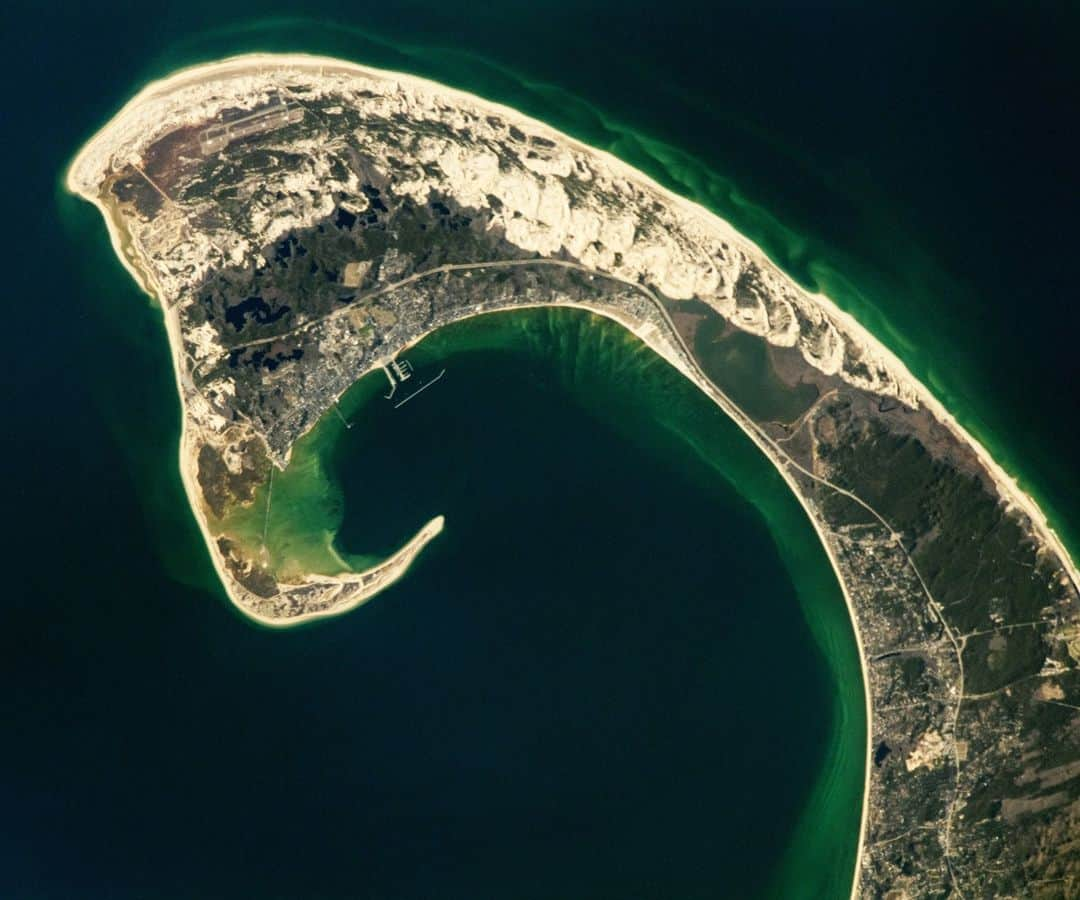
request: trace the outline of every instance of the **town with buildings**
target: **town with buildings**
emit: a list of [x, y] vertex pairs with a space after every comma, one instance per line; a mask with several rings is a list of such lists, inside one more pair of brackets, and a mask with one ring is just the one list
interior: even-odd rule
[[[1080, 890], [1080, 604], [1074, 567], [1043, 521], [889, 353], [820, 298], [809, 296], [721, 220], [677, 200], [634, 170], [508, 110], [426, 83], [327, 61], [260, 57], [194, 70], [138, 96], [82, 151], [68, 181], [104, 211], [125, 264], [163, 306], [183, 401], [185, 485], [231, 600], [250, 616], [275, 625], [347, 610], [392, 583], [443, 525], [434, 519], [396, 555], [365, 573], [314, 573], [288, 581], [230, 526], [230, 517], [290, 462], [291, 450], [362, 376], [382, 370], [388, 404], [428, 402], [438, 394], [440, 373], [413, 370], [408, 349], [442, 326], [485, 312], [540, 306], [574, 306], [617, 320], [711, 396], [771, 459], [807, 509], [842, 583], [863, 659], [870, 725], [865, 813], [853, 893], [868, 898], [968, 897], [1064, 897]], [[705, 351], [701, 335], [750, 334], [763, 345], [785, 401], [799, 388], [807, 402], [784, 420], [748, 414], [739, 383]]]

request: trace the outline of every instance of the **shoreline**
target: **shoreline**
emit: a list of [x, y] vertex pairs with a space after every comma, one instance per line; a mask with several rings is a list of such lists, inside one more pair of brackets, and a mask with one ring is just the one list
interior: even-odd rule
[[[680, 358], [661, 342], [651, 339], [653, 330], [619, 315], [609, 308], [600, 308], [578, 303], [516, 305], [500, 311], [493, 309], [463, 317], [460, 321], [484, 315], [529, 308], [578, 308], [616, 322], [690, 381], [721, 409], [752, 441], [780, 474], [806, 515], [828, 559], [844, 599], [860, 662], [866, 726], [865, 759], [859, 834], [850, 898], [855, 900], [868, 820], [873, 717], [867, 660], [854, 604], [830, 543], [788, 468], [776, 459], [753, 426], [744, 421], [745, 414], [710, 382], [686, 367]], [[200, 529], [212, 563], [232, 607], [253, 623], [276, 630], [284, 630], [344, 614], [358, 607], [404, 575], [425, 545], [442, 531], [443, 516], [437, 516], [392, 556], [376, 567], [353, 575], [362, 576], [384, 565], [393, 565], [403, 553], [409, 559], [390, 581], [369, 592], [363, 592], [345, 607], [283, 620], [263, 616], [234, 601], [227, 586], [234, 579], [223, 566], [194, 485], [193, 456], [188, 447], [189, 430], [181, 426], [179, 449], [179, 468], [185, 492]], [[148, 285], [147, 279], [126, 257], [120, 232], [103, 204], [76, 191], [71, 191], [93, 203], [105, 220], [114, 250], [142, 290], [161, 307], [168, 338], [182, 418], [188, 414], [182, 387], [180, 326], [166, 305]], [[435, 332], [438, 328], [418, 336], [401, 350], [414, 346]], [[437, 521], [439, 527], [421, 542], [421, 535]], [[381, 364], [375, 359], [369, 372]]]
[[[75, 179], [76, 170], [89, 164], [90, 148], [106, 133], [114, 130], [124, 117], [157, 96], [170, 93], [182, 86], [189, 86], [262, 67], [330, 70], [419, 88], [427, 92], [465, 101], [481, 109], [501, 114], [557, 137], [572, 147], [600, 158], [618, 172], [639, 180], [687, 214], [723, 231], [765, 259], [770, 259], [761, 247], [735, 230], [730, 223], [702, 205], [672, 191], [607, 151], [592, 147], [512, 108], [437, 82], [404, 72], [377, 69], [349, 61], [312, 54], [251, 53], [232, 56], [220, 61], [189, 66], [146, 85], [85, 142], [69, 164], [64, 183], [68, 190], [98, 204], [81, 190]], [[821, 292], [811, 293], [800, 288], [806, 296], [847, 329], [860, 344], [870, 348], [913, 388], [917, 400], [924, 405], [959, 439], [973, 449], [1004, 500], [1023, 511], [1039, 534], [1059, 556], [1075, 586], [1080, 590], [1080, 570], [1032, 496], [1021, 489], [1017, 480], [1000, 466], [981, 443], [967, 431], [922, 382], [914, 376], [903, 362], [854, 318]]]
[[[89, 167], [101, 168], [106, 147], [101, 137], [118, 126], [137, 127], [134, 110], [183, 86], [192, 86], [264, 67], [278, 69], [327, 70], [415, 87], [451, 101], [459, 99], [480, 110], [498, 113], [510, 121], [523, 122], [540, 134], [551, 134], [572, 148], [602, 159], [614, 172], [646, 185], [685, 215], [734, 240], [771, 263], [769, 256], [755, 243], [737, 232], [728, 222], [705, 207], [678, 194], [604, 150], [594, 148], [509, 107], [411, 74], [372, 68], [344, 60], [305, 54], [244, 54], [217, 62], [190, 66], [144, 87], [86, 142], [71, 162], [65, 179], [66, 189], [94, 203], [105, 219], [114, 251], [142, 289], [162, 305], [183, 417], [189, 415], [183, 393], [182, 344], [178, 319], [161, 299], [152, 272], [142, 272], [126, 253], [122, 233], [105, 204], [86, 190], [93, 178], [76, 179]], [[1060, 558], [1064, 571], [1080, 590], [1080, 571], [1034, 498], [1021, 488], [1016, 478], [1006, 472], [898, 357], [855, 319], [823, 294], [799, 290], [847, 332], [858, 346], [869, 349], [913, 392], [913, 396], [963, 445], [971, 448], [1005, 505], [1024, 513], [1037, 537]], [[866, 839], [871, 771], [873, 720], [868, 664], [856, 609], [840, 570], [833, 548], [789, 468], [772, 452], [752, 422], [723, 392], [671, 354], [640, 322], [634, 327], [608, 311], [581, 304], [536, 304], [578, 306], [618, 322], [690, 380], [726, 413], [772, 462], [802, 506], [824, 548], [845, 599], [860, 661], [866, 719], [865, 759], [862, 809], [851, 896], [857, 895]], [[182, 482], [219, 577], [226, 587], [234, 579], [223, 567], [195, 489], [194, 462], [187, 429], [182, 429], [179, 453]], [[250, 619], [272, 627], [290, 627], [314, 618], [331, 617], [353, 608], [388, 585], [382, 584], [343, 609], [280, 621], [257, 615], [234, 601], [233, 605]], [[394, 565], [403, 552], [407, 558], [392, 580], [400, 577], [423, 548], [442, 528], [425, 539], [421, 539], [434, 520], [382, 565]]]
[[[406, 543], [383, 561], [361, 572], [344, 572], [334, 576], [309, 576], [305, 584], [333, 582], [355, 583], [370, 575], [383, 571], [390, 571], [389, 580], [378, 580], [372, 588], [361, 589], [350, 602], [343, 606], [284, 619], [265, 616], [235, 601], [228, 586], [236, 580], [224, 566], [196, 488], [197, 458], [189, 444], [190, 430], [182, 426], [188, 410], [182, 387], [183, 378], [181, 366], [182, 344], [178, 319], [156, 295], [150, 294], [162, 308], [171, 354], [182, 419], [179, 447], [179, 467], [186, 496], [195, 515], [217, 575], [232, 606], [249, 619], [265, 627], [281, 630], [344, 614], [363, 604], [404, 576], [423, 548], [443, 531], [445, 520], [442, 515], [434, 516]], [[115, 226], [102, 208], [111, 234]]]
[[189, 412], [183, 390], [185, 378], [182, 368], [182, 342], [178, 319], [162, 299], [151, 272], [144, 272], [128, 258], [122, 231], [113, 220], [111, 210], [96, 197], [91, 197], [75, 188], [68, 177], [64, 186], [72, 193], [91, 203], [102, 214], [114, 253], [142, 291], [160, 307], [169, 345], [175, 385], [180, 404], [181, 424], [178, 452], [178, 467], [187, 500], [198, 526], [215, 572], [232, 607], [249, 620], [265, 627], [281, 630], [340, 615], [355, 609], [404, 576], [423, 548], [443, 530], [446, 519], [441, 515], [432, 518], [406, 543], [385, 560], [361, 572], [343, 572], [336, 576], [310, 576], [307, 584], [325, 581], [354, 582], [374, 573], [387, 570], [391, 573], [388, 580], [380, 580], [372, 589], [362, 590], [347, 604], [330, 610], [303, 614], [285, 620], [262, 615], [235, 601], [228, 586], [236, 581], [224, 566], [195, 485], [197, 460], [189, 444], [190, 430], [183, 425]]

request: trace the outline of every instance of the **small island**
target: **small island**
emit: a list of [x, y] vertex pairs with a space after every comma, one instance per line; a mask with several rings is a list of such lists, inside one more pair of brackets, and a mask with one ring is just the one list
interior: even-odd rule
[[[350, 610], [396, 581], [445, 525], [438, 509], [402, 549], [359, 567], [340, 557], [325, 533], [277, 552], [268, 532], [274, 477], [294, 464], [294, 448], [359, 379], [383, 369], [390, 394], [414, 390], [405, 353], [434, 330], [468, 317], [542, 306], [576, 307], [616, 321], [684, 375], [729, 415], [775, 465], [812, 521], [844, 591], [862, 658], [869, 727], [865, 796], [853, 897], [1031, 896], [1027, 886], [1080, 877], [1080, 845], [1068, 842], [1080, 804], [1080, 574], [1036, 505], [889, 350], [826, 297], [806, 292], [731, 226], [616, 159], [503, 106], [421, 79], [332, 59], [294, 55], [249, 55], [186, 70], [142, 90], [76, 155], [67, 186], [101, 209], [118, 257], [163, 310], [183, 412], [180, 465], [188, 497], [228, 597], [244, 614], [264, 624], [286, 626]], [[761, 364], [752, 385], [736, 361], [749, 353]]]

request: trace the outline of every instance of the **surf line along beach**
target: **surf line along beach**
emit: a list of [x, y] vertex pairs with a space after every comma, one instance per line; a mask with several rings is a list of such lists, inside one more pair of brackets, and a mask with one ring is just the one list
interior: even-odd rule
[[[106, 217], [114, 249], [139, 283], [163, 304], [179, 388], [185, 378], [180, 327], [149, 261], [142, 258], [96, 190], [115, 155], [132, 154], [163, 130], [205, 119], [207, 109], [192, 101], [200, 85], [264, 78], [267, 72], [304, 71], [309, 77], [339, 75], [395, 83], [502, 116], [552, 136], [599, 161], [612, 172], [646, 185], [696, 224], [744, 245], [764, 260], [765, 254], [708, 210], [673, 193], [603, 151], [589, 148], [511, 110], [413, 76], [384, 72], [332, 59], [297, 55], [253, 55], [185, 70], [142, 90], [77, 156], [68, 173], [68, 188], [94, 202]], [[864, 356], [885, 368], [905, 401], [925, 407], [965, 445], [974, 451], [1004, 500], [1024, 512], [1038, 535], [1061, 559], [1074, 583], [1080, 582], [1075, 566], [1036, 504], [903, 365], [899, 359], [824, 295], [801, 292], [801, 299], [817, 308]], [[827, 535], [803, 495], [792, 472], [793, 467], [809, 478], [817, 477], [798, 466], [721, 391], [704, 376], [685, 347], [677, 347], [639, 323], [623, 323], [682, 373], [723, 409], [772, 461], [806, 510], [826, 550], [843, 591], [853, 620], [863, 667], [864, 688], [868, 678], [856, 613]], [[220, 576], [227, 582], [195, 489], [193, 455], [181, 440], [181, 468], [187, 492]], [[429, 541], [442, 527], [432, 530], [435, 519], [420, 531]], [[865, 837], [866, 809], [864, 804], [860, 848]], [[868, 693], [864, 690], [868, 722], [871, 713]], [[346, 573], [339, 577], [350, 579], [370, 573]], [[378, 579], [378, 589], [384, 587], [390, 580]], [[407, 565], [392, 567], [399, 576]], [[586, 307], [610, 316], [610, 310]], [[866, 784], [869, 779], [869, 757], [867, 753]], [[178, 102], [177, 91], [188, 92]], [[618, 277], [606, 271], [604, 277]]]

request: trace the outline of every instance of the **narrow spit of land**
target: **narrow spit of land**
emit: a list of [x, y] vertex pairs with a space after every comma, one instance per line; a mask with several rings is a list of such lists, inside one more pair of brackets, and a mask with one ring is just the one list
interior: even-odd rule
[[[1036, 505], [889, 350], [826, 297], [800, 290], [758, 248], [709, 211], [670, 192], [618, 160], [499, 105], [410, 76], [315, 57], [265, 55], [186, 70], [143, 90], [78, 154], [67, 183], [103, 211], [117, 252], [139, 282], [162, 301], [185, 415], [180, 462], [185, 485], [229, 597], [251, 617], [284, 624], [348, 610], [394, 581], [436, 531], [429, 522], [392, 566], [285, 580], [229, 530], [230, 511], [245, 508], [273, 466], [287, 467], [294, 443], [333, 408], [350, 384], [448, 323], [488, 312], [544, 306], [577, 306], [620, 322], [721, 407], [776, 467], [811, 519], [843, 590], [859, 647], [870, 727], [859, 856], [852, 891], [1009, 896], [1019, 882], [1058, 865], [1062, 819], [1028, 791], [1006, 810], [1037, 808], [1042, 816], [1027, 829], [1001, 810], [1004, 772], [1019, 786], [1039, 781], [1016, 768], [1016, 742], [1035, 738], [1047, 772], [1080, 754], [1047, 705], [1072, 700], [1080, 654], [1078, 569]], [[696, 352], [695, 334], [735, 328], [762, 339], [781, 383], [812, 385], [819, 399], [791, 426], [753, 418], [734, 401], [724, 374]], [[996, 692], [1037, 676], [1039, 690], [1001, 706]], [[917, 665], [903, 667], [891, 650], [921, 646]], [[912, 845], [895, 839], [897, 823], [924, 836]], [[1016, 858], [1004, 869], [993, 850], [1002, 845]]]

